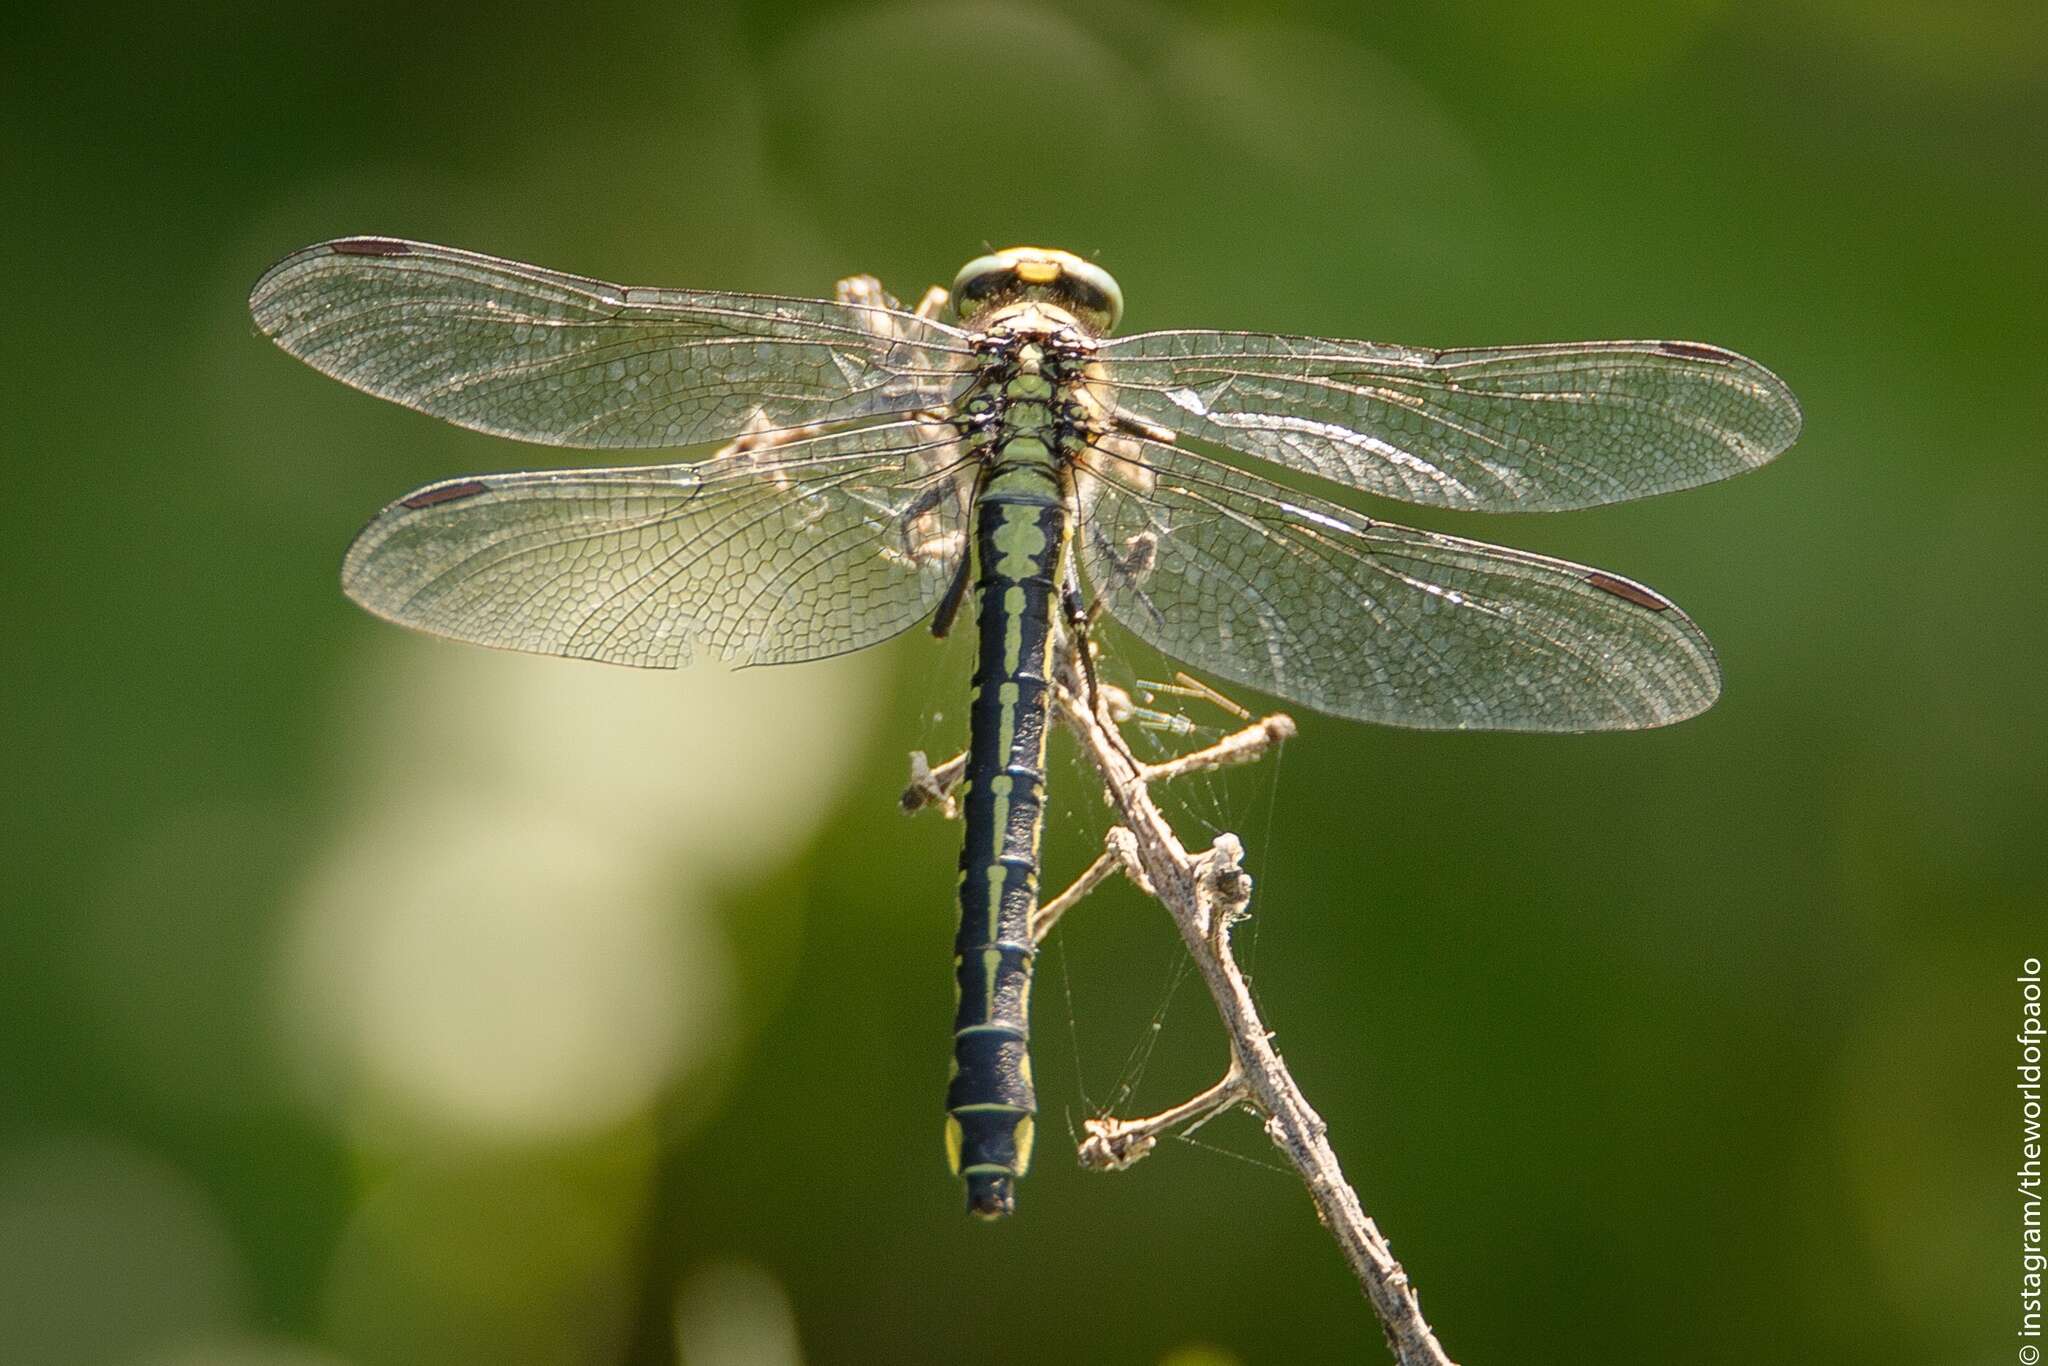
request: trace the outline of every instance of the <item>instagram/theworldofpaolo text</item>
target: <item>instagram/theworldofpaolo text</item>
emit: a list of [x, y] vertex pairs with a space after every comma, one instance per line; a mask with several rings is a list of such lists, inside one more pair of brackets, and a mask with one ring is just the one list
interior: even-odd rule
[[2014, 1036], [2020, 1055], [2015, 1067], [2020, 1116], [2020, 1163], [2016, 1175], [2020, 1197], [2020, 1318], [2017, 1336], [2024, 1341], [2017, 1356], [2023, 1366], [2038, 1366], [2041, 1350], [2031, 1341], [2041, 1339], [2044, 1272], [2048, 1272], [2048, 1248], [2044, 1248], [2042, 1218], [2042, 1080], [2044, 1043], [2048, 1043], [2043, 1011], [2042, 962], [2031, 956], [2021, 964], [2019, 1032]]

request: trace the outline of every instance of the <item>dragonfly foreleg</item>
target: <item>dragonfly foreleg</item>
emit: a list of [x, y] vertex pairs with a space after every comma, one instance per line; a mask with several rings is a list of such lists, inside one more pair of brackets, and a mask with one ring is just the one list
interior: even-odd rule
[[[835, 298], [841, 303], [856, 307], [903, 312], [903, 304], [884, 287], [876, 276], [866, 274], [844, 277], [835, 284]], [[942, 285], [929, 287], [912, 313], [920, 319], [935, 320], [948, 305], [950, 294]], [[900, 337], [900, 331], [882, 315], [870, 315], [869, 327], [879, 334], [893, 338]]]
[[[877, 277], [866, 273], [843, 278], [835, 284], [835, 297], [838, 302], [857, 308], [902, 312], [902, 305], [881, 283]], [[898, 331], [883, 313], [865, 315], [865, 325], [878, 334], [894, 338]]]
[[[836, 284], [835, 297], [839, 302], [862, 310], [859, 316], [864, 327], [878, 337], [911, 347], [915, 370], [929, 370], [937, 360], [927, 349], [915, 345], [917, 338], [899, 319], [904, 306], [871, 274], [843, 278]], [[950, 294], [944, 287], [931, 286], [911, 313], [920, 320], [936, 321], [949, 304]]]

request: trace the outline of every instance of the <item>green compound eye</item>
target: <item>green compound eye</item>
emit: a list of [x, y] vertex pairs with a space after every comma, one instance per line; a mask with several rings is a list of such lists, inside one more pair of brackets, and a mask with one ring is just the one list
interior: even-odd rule
[[969, 261], [957, 274], [950, 295], [954, 314], [964, 321], [1006, 304], [1037, 299], [1067, 310], [1092, 331], [1101, 334], [1113, 330], [1121, 316], [1123, 304], [1120, 286], [1108, 272], [1065, 251], [1034, 247], [1014, 247]]

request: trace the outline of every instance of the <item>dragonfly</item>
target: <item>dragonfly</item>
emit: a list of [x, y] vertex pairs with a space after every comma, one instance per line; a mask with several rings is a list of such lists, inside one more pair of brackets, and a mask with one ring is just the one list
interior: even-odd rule
[[341, 582], [355, 603], [400, 625], [486, 646], [663, 669], [707, 657], [735, 666], [813, 661], [872, 646], [925, 622], [943, 636], [971, 595], [977, 641], [963, 794], [954, 1037], [944, 1147], [976, 1216], [1008, 1215], [1031, 1157], [1036, 1109], [1027, 1048], [1054, 639], [1104, 613], [1144, 642], [1204, 673], [1343, 718], [1426, 729], [1568, 732], [1657, 728], [1712, 705], [1722, 680], [1709, 640], [1675, 604], [1640, 582], [1597, 568], [1381, 520], [1279, 478], [1445, 510], [1491, 512], [1570, 510], [1689, 488], [1761, 466], [1794, 442], [1802, 415], [1788, 386], [1752, 359], [1686, 341], [1613, 341], [1440, 350], [1248, 331], [1166, 330], [1116, 337], [1123, 292], [1101, 266], [1061, 250], [1022, 246], [979, 256], [908, 308], [868, 275], [843, 280], [831, 299], [624, 286], [423, 242], [359, 235], [304, 247], [265, 272], [249, 298], [256, 325], [287, 352], [345, 384], [460, 426], [549, 447], [640, 452], [728, 442], [696, 462], [491, 473], [428, 483], [379, 511], [347, 549]]

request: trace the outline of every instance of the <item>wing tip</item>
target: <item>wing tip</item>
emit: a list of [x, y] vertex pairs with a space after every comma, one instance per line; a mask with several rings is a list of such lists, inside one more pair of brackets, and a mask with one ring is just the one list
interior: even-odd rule
[[412, 624], [384, 604], [375, 587], [376, 577], [370, 566], [376, 554], [395, 531], [411, 522], [416, 514], [473, 498], [493, 490], [490, 482], [472, 476], [431, 482], [411, 491], [383, 507], [361, 527], [343, 554], [340, 579], [344, 593], [357, 605], [386, 620], [406, 625]]
[[281, 282], [310, 265], [326, 259], [338, 257], [378, 258], [400, 258], [419, 254], [426, 245], [406, 239], [377, 235], [352, 235], [325, 240], [299, 248], [283, 256], [262, 272], [249, 291], [249, 308], [266, 335], [275, 337], [274, 319], [266, 316], [267, 306], [278, 292]]
[[1758, 435], [1762, 438], [1755, 443], [1753, 467], [1767, 462], [1796, 442], [1803, 428], [1803, 411], [1796, 395], [1784, 379], [1767, 366], [1740, 352], [1708, 343], [1666, 340], [1655, 343], [1656, 352], [1673, 357], [1723, 366], [1742, 374], [1745, 380], [1754, 386], [1757, 403], [1773, 420], [1771, 429]]
[[1774, 371], [1753, 359], [1738, 356], [1760, 390], [1760, 402], [1776, 420], [1777, 426], [1760, 446], [1762, 464], [1793, 446], [1803, 430], [1804, 416], [1801, 404], [1788, 383]]
[[1684, 647], [1691, 667], [1682, 671], [1688, 686], [1668, 688], [1658, 694], [1652, 718], [1636, 724], [1621, 723], [1599, 729], [1653, 729], [1687, 720], [1708, 710], [1718, 701], [1724, 681], [1718, 655], [1706, 633], [1673, 601], [1644, 584], [1604, 570], [1585, 568], [1580, 571], [1581, 580], [1590, 588], [1650, 613], [1666, 634], [1670, 644]]

